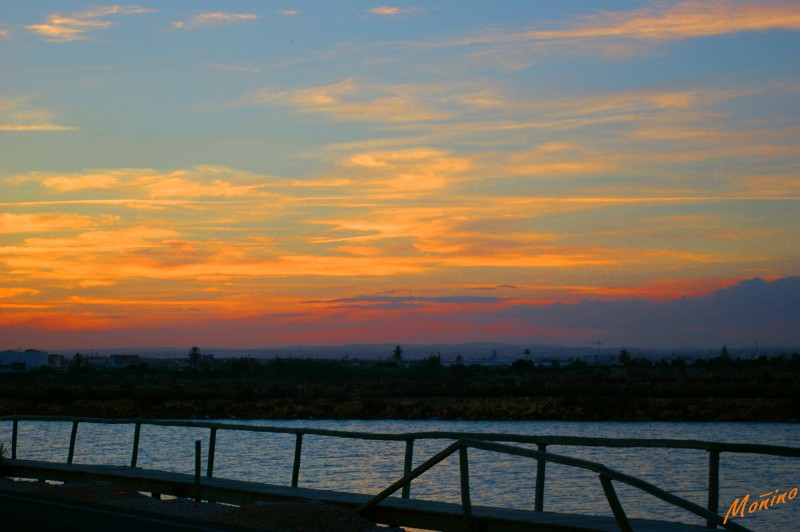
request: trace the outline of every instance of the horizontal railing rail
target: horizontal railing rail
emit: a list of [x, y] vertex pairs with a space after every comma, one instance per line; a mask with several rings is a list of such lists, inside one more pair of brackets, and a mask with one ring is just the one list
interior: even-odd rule
[[[499, 443], [536, 444], [538, 452], [545, 453], [548, 446], [558, 445], [567, 446], [627, 448], [651, 448], [701, 450], [709, 453], [707, 512], [717, 515], [719, 508], [719, 474], [721, 453], [746, 453], [795, 458], [800, 457], [800, 448], [758, 444], [717, 442], [698, 440], [582, 437], [573, 436], [533, 435], [439, 431], [412, 432], [393, 434], [333, 430], [307, 427], [284, 427], [210, 421], [184, 420], [166, 420], [135, 418], [119, 418], [115, 419], [84, 417], [13, 415], [0, 417], [0, 421], [13, 422], [11, 449], [11, 458], [16, 458], [19, 422], [60, 422], [72, 424], [67, 463], [73, 463], [78, 427], [80, 423], [113, 425], [134, 424], [134, 439], [131, 454], [131, 467], [137, 467], [141, 429], [142, 425], [209, 429], [209, 439], [206, 476], [212, 478], [215, 459], [217, 432], [221, 430], [295, 435], [295, 449], [291, 481], [291, 487], [297, 487], [299, 483], [304, 435], [379, 441], [392, 441], [405, 442], [404, 476], [412, 472], [414, 442], [418, 440], [465, 440]], [[534, 504], [535, 511], [543, 511], [546, 468], [547, 459], [541, 458], [537, 460], [537, 470]], [[405, 483], [402, 488], [402, 498], [410, 498], [410, 483]], [[716, 525], [710, 518], [706, 523], [710, 528]]]
[[134, 418], [121, 418], [117, 419], [84, 417], [54, 416], [35, 416], [11, 415], [0, 417], [0, 421], [40, 421], [92, 423], [99, 424], [136, 424], [161, 426], [191, 427], [212, 429], [291, 434], [301, 433], [312, 435], [383, 441], [399, 441], [429, 439], [470, 439], [546, 445], [565, 445], [572, 446], [662, 448], [689, 449], [725, 452], [751, 453], [790, 457], [800, 457], [800, 448], [759, 444], [717, 442], [698, 440], [668, 439], [643, 439], [515, 434], [438, 431], [427, 431], [392, 434], [343, 431], [305, 427], [301, 428], [228, 423], [207, 421], [169, 420]]

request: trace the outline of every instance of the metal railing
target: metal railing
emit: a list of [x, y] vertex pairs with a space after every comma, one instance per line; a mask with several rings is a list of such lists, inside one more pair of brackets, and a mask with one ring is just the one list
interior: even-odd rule
[[[388, 434], [340, 431], [327, 429], [260, 426], [204, 421], [126, 419], [50, 416], [0, 416], [0, 421], [12, 421], [11, 459], [16, 459], [17, 454], [19, 425], [20, 421], [41, 422], [66, 422], [72, 424], [67, 460], [70, 465], [73, 461], [79, 423], [112, 425], [134, 424], [134, 433], [130, 464], [132, 468], [137, 467], [141, 430], [142, 425], [203, 428], [209, 430], [209, 439], [206, 470], [206, 477], [213, 477], [217, 432], [223, 430], [295, 435], [295, 448], [291, 480], [291, 487], [298, 487], [302, 460], [303, 436], [308, 435], [364, 440], [405, 442], [404, 478], [412, 473], [414, 450], [414, 442], [418, 440], [445, 440], [468, 441], [473, 448], [476, 442], [533, 444], [538, 450], [515, 448], [526, 451], [524, 455], [538, 460], [534, 502], [534, 511], [543, 511], [546, 468], [546, 463], [554, 456], [547, 452], [547, 447], [552, 445], [594, 447], [688, 449], [709, 452], [707, 506], [705, 510], [716, 516], [719, 509], [720, 453], [747, 453], [798, 458], [800, 454], [800, 448], [770, 445], [714, 442], [698, 440], [605, 438], [565, 436], [533, 436], [513, 434], [499, 434], [435, 431]], [[410, 480], [402, 484], [401, 498], [410, 498]], [[713, 528], [719, 522], [706, 515], [706, 525]]]
[[713, 526], [719, 525], [729, 530], [746, 532], [750, 530], [731, 521], [727, 522], [717, 514], [687, 500], [665, 491], [652, 484], [632, 476], [621, 473], [596, 462], [564, 456], [557, 454], [479, 440], [462, 439], [455, 442], [423, 463], [365, 503], [355, 509], [357, 513], [364, 513], [436, 465], [456, 452], [459, 452], [459, 464], [462, 506], [465, 523], [470, 524], [473, 519], [469, 480], [468, 449], [472, 448], [535, 459], [539, 461], [547, 461], [591, 471], [599, 474], [600, 483], [618, 526], [622, 532], [633, 532], [632, 527], [616, 494], [612, 481], [617, 481], [637, 488], [666, 502], [679, 507], [705, 519]]

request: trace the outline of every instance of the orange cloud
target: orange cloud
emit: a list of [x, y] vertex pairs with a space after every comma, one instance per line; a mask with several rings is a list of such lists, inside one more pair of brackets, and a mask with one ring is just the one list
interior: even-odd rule
[[771, 2], [757, 3], [722, 0], [689, 0], [664, 9], [659, 6], [647, 7], [627, 12], [606, 12], [586, 17], [572, 27], [560, 30], [527, 32], [524, 36], [531, 39], [627, 38], [641, 40], [673, 40], [753, 31], [784, 30], [794, 31], [800, 29], [800, 6], [795, 2]]
[[630, 113], [675, 110], [686, 110], [697, 106], [720, 102], [756, 92], [764, 89], [745, 89], [711, 90], [678, 91], [671, 92], [648, 90], [638, 90], [618, 92], [597, 96], [581, 98], [571, 98], [550, 100], [537, 106], [539, 110], [545, 110], [552, 115], [594, 115], [610, 113]]
[[418, 10], [418, 8], [410, 7], [412, 8], [400, 8], [393, 6], [379, 6], [371, 8], [367, 11], [370, 13], [385, 16], [393, 16], [413, 12]]
[[466, 46], [485, 45], [472, 53], [473, 60], [489, 60], [507, 69], [515, 70], [532, 66], [541, 55], [572, 53], [595, 55], [600, 54], [613, 59], [628, 58], [648, 50], [648, 45], [688, 39], [752, 32], [779, 31], [797, 31], [800, 27], [800, 7], [796, 2], [778, 1], [750, 2], [735, 0], [689, 0], [675, 4], [664, 2], [628, 11], [601, 11], [595, 14], [576, 18], [560, 28], [547, 30], [537, 29], [522, 32], [487, 33], [445, 42], [433, 46]]
[[595, 175], [604, 173], [617, 167], [609, 157], [591, 153], [596, 150], [574, 147], [556, 151], [539, 147], [528, 152], [505, 154], [497, 154], [491, 157], [487, 156], [483, 159], [485, 166], [493, 168], [496, 174], [501, 176], [520, 175], [532, 177], [536, 176], [587, 175]]
[[49, 254], [53, 258], [93, 253], [119, 252], [148, 246], [150, 241], [172, 238], [180, 234], [172, 230], [141, 226], [121, 229], [122, 230], [92, 231], [84, 232], [72, 237], [45, 237], [27, 238], [23, 246], [5, 246], [0, 249], [0, 253], [17, 255], [21, 257], [33, 254]]
[[[800, 29], [800, 6], [795, 2], [777, 2], [771, 1], [754, 3], [731, 0], [690, 0], [671, 5], [667, 4], [650, 6], [630, 11], [604, 11], [577, 19], [566, 28], [550, 30], [533, 30], [521, 33], [492, 34], [453, 41], [447, 44], [462, 45], [500, 43], [555, 43], [561, 41], [582, 42], [633, 40], [640, 41], [665, 41], [757, 31], [783, 30], [794, 31]], [[626, 54], [631, 51], [624, 45], [605, 42], [606, 50]]]
[[369, 12], [377, 14], [386, 15], [394, 15], [399, 13], [400, 9], [396, 7], [386, 6], [382, 6], [380, 7], [375, 7], [370, 9]]
[[29, 233], [42, 233], [46, 232], [81, 229], [101, 223], [107, 223], [110, 217], [106, 217], [102, 222], [89, 216], [69, 214], [22, 214], [0, 213], [0, 234]]
[[0, 263], [23, 278], [80, 281], [84, 287], [109, 285], [127, 279], [181, 279], [192, 282], [241, 278], [299, 277], [306, 276], [381, 276], [420, 272], [425, 269], [416, 258], [338, 256], [326, 254], [314, 255], [293, 253], [277, 254], [270, 251], [263, 241], [253, 238], [237, 243], [213, 240], [196, 241], [182, 240], [176, 231], [143, 226], [82, 232], [72, 236], [27, 238], [21, 244], [0, 246]]
[[55, 189], [61, 192], [67, 192], [95, 188], [110, 188], [118, 184], [117, 176], [104, 173], [89, 173], [87, 174], [60, 175], [42, 178], [41, 183], [46, 187]]
[[800, 199], [800, 176], [795, 173], [790, 175], [763, 175], [751, 176], [745, 179], [743, 186], [749, 198], [755, 195], [758, 197], [770, 196], [775, 197], [785, 197], [789, 198]]
[[15, 131], [19, 132], [38, 131], [52, 132], [71, 131], [77, 131], [78, 129], [73, 127], [57, 125], [55, 124], [0, 124], [0, 131]]
[[103, 19], [110, 15], [130, 15], [151, 13], [155, 10], [134, 6], [107, 6], [66, 16], [55, 13], [48, 16], [46, 23], [25, 26], [29, 31], [45, 37], [48, 42], [63, 43], [89, 39], [87, 34], [90, 30], [99, 29], [107, 29], [113, 26], [112, 22]]
[[15, 297], [21, 295], [34, 295], [38, 293], [38, 291], [33, 289], [25, 288], [14, 288], [0, 287], [0, 299], [6, 298], [10, 298]]
[[278, 90], [267, 88], [243, 100], [241, 104], [272, 105], [287, 105], [295, 107], [299, 112], [310, 112], [327, 114], [338, 120], [385, 122], [406, 122], [440, 120], [450, 117], [449, 113], [437, 110], [422, 101], [425, 94], [430, 94], [431, 88], [417, 85], [359, 84], [351, 78], [341, 82], [317, 87], [287, 90]]
[[181, 29], [193, 29], [218, 25], [228, 23], [234, 23], [250, 21], [258, 19], [258, 15], [246, 13], [207, 12], [196, 15], [185, 21], [176, 21], [172, 23], [173, 27]]
[[590, 250], [582, 250], [578, 252], [570, 253], [567, 249], [556, 253], [522, 254], [515, 253], [478, 255], [461, 255], [447, 259], [439, 259], [442, 264], [454, 267], [470, 268], [481, 267], [519, 268], [564, 268], [568, 267], [609, 265], [621, 263], [619, 256], [613, 253], [595, 254]]
[[0, 96], [0, 131], [15, 132], [53, 132], [74, 131], [78, 128], [53, 123], [54, 117], [50, 111], [41, 107], [35, 107], [30, 105], [31, 96], [15, 97], [6, 97]]
[[126, 169], [93, 170], [68, 174], [34, 172], [29, 174], [14, 176], [7, 180], [13, 182], [38, 181], [45, 187], [61, 192], [70, 192], [94, 189], [112, 189], [118, 193], [137, 194], [144, 194], [151, 198], [215, 198], [252, 197], [263, 193], [262, 189], [268, 186], [263, 183], [263, 177], [246, 172], [239, 172], [223, 167], [200, 165], [188, 170], [179, 170], [166, 173], [144, 168]]
[[206, 184], [198, 183], [180, 176], [163, 177], [159, 176], [153, 176], [142, 182], [151, 197], [209, 197], [216, 198], [249, 197], [260, 194], [263, 185], [237, 185], [218, 179]]
[[363, 176], [364, 181], [358, 181], [360, 185], [373, 188], [377, 187], [399, 193], [423, 193], [441, 189], [449, 185], [452, 180], [469, 169], [470, 163], [467, 159], [454, 156], [442, 150], [422, 148], [404, 150], [364, 153], [354, 155], [339, 163], [355, 178]]

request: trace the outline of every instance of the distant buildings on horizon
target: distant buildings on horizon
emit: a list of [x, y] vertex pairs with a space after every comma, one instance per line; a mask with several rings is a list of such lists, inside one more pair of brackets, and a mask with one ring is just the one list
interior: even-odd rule
[[[47, 368], [58, 371], [62, 371], [71, 367], [80, 368], [108, 369], [112, 370], [139, 367], [182, 370], [190, 367], [189, 357], [176, 359], [159, 357], [145, 357], [138, 354], [115, 354], [106, 356], [77, 353], [71, 357], [60, 354], [31, 349], [24, 350], [10, 350], [0, 351], [0, 373], [33, 371], [38, 369]], [[203, 355], [202, 361], [213, 361], [213, 355]]]
[[[451, 345], [411, 345], [402, 347], [405, 361], [423, 360], [431, 356], [439, 356], [443, 365], [458, 363], [488, 365], [509, 365], [520, 359], [529, 361], [539, 368], [577, 361], [590, 365], [611, 365], [618, 362], [620, 351], [624, 349], [634, 358], [645, 358], [653, 361], [661, 359], [673, 360], [679, 358], [687, 362], [719, 356], [721, 351], [708, 349], [678, 350], [640, 349], [585, 347], [573, 348], [558, 346], [534, 346], [530, 348], [507, 344], [455, 344]], [[120, 349], [114, 354], [106, 355], [64, 351], [49, 352], [33, 349], [0, 351], [0, 373], [31, 371], [44, 368], [60, 371], [73, 367], [83, 367], [114, 370], [134, 367], [181, 371], [193, 368], [188, 350], [172, 349]], [[215, 349], [218, 355], [202, 353], [200, 361], [208, 365], [228, 359], [251, 358], [259, 359], [294, 358], [337, 359], [354, 363], [372, 363], [387, 360], [391, 355], [389, 345], [360, 344], [351, 346], [271, 348], [251, 350]], [[731, 358], [754, 359], [762, 355], [792, 354], [797, 349], [762, 347], [726, 348]]]

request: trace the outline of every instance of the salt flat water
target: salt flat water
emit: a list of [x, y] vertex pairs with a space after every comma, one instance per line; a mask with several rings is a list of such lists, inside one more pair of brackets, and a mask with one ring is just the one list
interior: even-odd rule
[[[481, 421], [397, 420], [366, 421], [362, 420], [218, 420], [227, 423], [298, 428], [310, 428], [391, 434], [434, 431], [623, 438], [691, 439], [721, 442], [800, 446], [800, 424], [790, 423]], [[402, 476], [405, 442], [370, 441], [305, 435], [299, 484], [303, 487], [332, 489], [375, 494]], [[633, 475], [705, 507], [707, 501], [708, 453], [704, 451], [642, 448], [624, 449], [551, 445], [547, 451], [595, 461], [624, 473]], [[220, 430], [217, 434], [214, 476], [289, 485], [291, 481], [295, 435]], [[472, 504], [525, 508], [533, 508], [536, 474], [536, 460], [469, 449]], [[750, 493], [750, 502], [776, 489], [785, 492], [800, 486], [800, 459], [722, 452], [720, 463], [720, 511], [723, 515], [734, 500]], [[139, 467], [190, 473], [194, 471], [194, 442], [201, 439], [205, 463], [209, 429], [142, 425], [138, 462]], [[612, 515], [596, 474], [548, 462], [546, 476], [544, 510]], [[73, 462], [130, 465], [134, 425], [80, 424]], [[19, 427], [18, 458], [65, 462], [68, 452], [71, 423], [21, 421]], [[452, 456], [412, 483], [411, 498], [460, 502], [458, 456]], [[702, 524], [699, 518], [636, 489], [615, 482], [615, 487], [628, 516]], [[739, 523], [755, 531], [779, 532], [800, 530], [800, 497], [745, 516]], [[418, 440], [414, 446], [414, 466], [446, 447], [450, 440]], [[10, 446], [11, 422], [0, 422], [0, 441]]]

